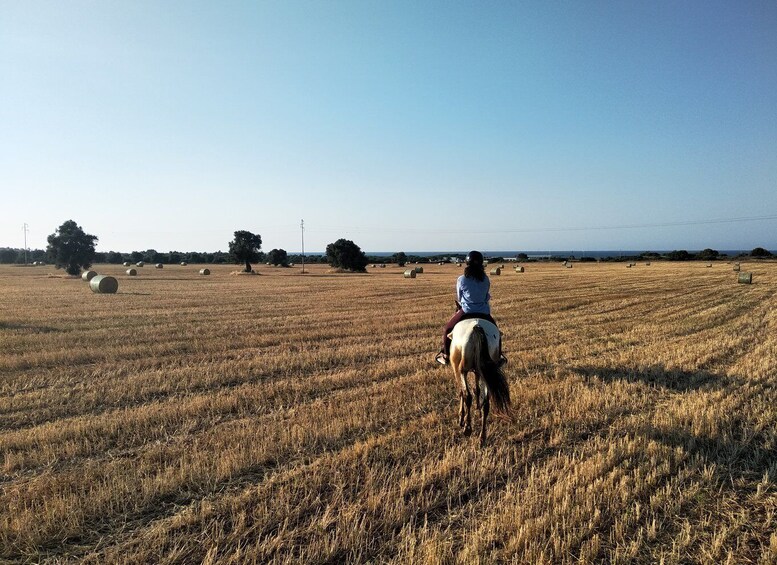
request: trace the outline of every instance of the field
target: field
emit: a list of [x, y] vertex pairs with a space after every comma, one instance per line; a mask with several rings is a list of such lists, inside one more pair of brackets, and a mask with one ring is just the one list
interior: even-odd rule
[[369, 269], [366, 275], [327, 274], [324, 266], [314, 266], [311, 273], [260, 266], [260, 276], [234, 276], [235, 266], [213, 266], [211, 277], [198, 276], [198, 266], [143, 267], [133, 279], [116, 266], [97, 266], [96, 271], [119, 277], [119, 294], [93, 295], [83, 281], [63, 278], [53, 268], [0, 266], [0, 561], [122, 563], [384, 563], [520, 563], [625, 562], [776, 563], [777, 554], [777, 263], [742, 263], [754, 276], [754, 285], [738, 285], [730, 263], [655, 263], [627, 269], [624, 264], [527, 265], [526, 273], [492, 277], [493, 311], [504, 333], [513, 406], [511, 418], [491, 418], [487, 448], [458, 433], [456, 388], [451, 369], [433, 364], [441, 327], [452, 312], [456, 266], [428, 266], [417, 279], [403, 279], [399, 268]]

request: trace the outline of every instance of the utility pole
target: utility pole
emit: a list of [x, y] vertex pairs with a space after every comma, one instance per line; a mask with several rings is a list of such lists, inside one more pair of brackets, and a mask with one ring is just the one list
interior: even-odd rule
[[304, 275], [305, 271], [305, 264], [304, 243], [304, 219], [302, 219], [300, 225], [301, 229], [302, 249], [302, 272]]
[[27, 223], [23, 223], [24, 241], [24, 264], [27, 265], [27, 234], [29, 230], [29, 227]]

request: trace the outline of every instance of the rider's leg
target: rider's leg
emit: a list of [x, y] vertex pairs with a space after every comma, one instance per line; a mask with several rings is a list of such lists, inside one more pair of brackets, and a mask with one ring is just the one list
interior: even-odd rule
[[451, 339], [447, 336], [452, 332], [454, 327], [461, 319], [464, 314], [463, 310], [458, 310], [450, 319], [444, 328], [443, 333], [443, 340], [442, 351], [447, 358], [450, 352]]

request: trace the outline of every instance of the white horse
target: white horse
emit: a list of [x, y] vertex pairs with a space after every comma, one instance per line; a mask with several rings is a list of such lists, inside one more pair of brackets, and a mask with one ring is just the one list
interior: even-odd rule
[[[504, 374], [498, 364], [500, 353], [500, 330], [492, 323], [483, 319], [467, 319], [457, 323], [450, 335], [451, 340], [450, 359], [455, 376], [460, 382], [460, 397], [459, 426], [464, 428], [463, 433], [468, 436], [471, 432], [471, 416], [470, 411], [472, 399], [467, 380], [467, 375], [470, 371], [475, 373], [475, 382], [474, 389], [477, 405], [481, 410], [482, 419], [480, 435], [480, 443], [483, 447], [486, 442], [486, 425], [491, 399], [496, 412], [506, 414], [510, 405], [509, 387]], [[481, 388], [484, 393], [481, 400]]]

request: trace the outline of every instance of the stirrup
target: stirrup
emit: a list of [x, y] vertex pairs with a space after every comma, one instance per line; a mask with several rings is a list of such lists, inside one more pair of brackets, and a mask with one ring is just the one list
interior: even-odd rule
[[442, 365], [448, 365], [449, 362], [447, 357], [444, 352], [441, 351], [436, 355], [435, 360], [438, 363]]

